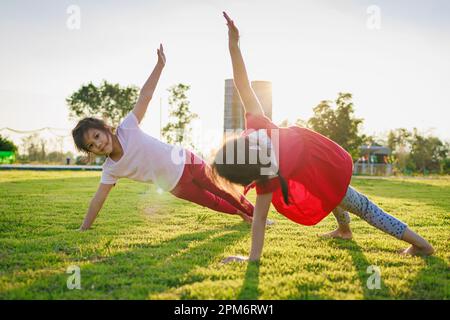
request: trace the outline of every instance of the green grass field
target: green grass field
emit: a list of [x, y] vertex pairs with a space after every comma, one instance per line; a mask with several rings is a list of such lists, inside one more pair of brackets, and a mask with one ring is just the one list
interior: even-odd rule
[[[295, 224], [272, 210], [268, 216], [277, 223], [267, 229], [263, 256], [259, 265], [233, 263], [224, 265], [219, 261], [229, 255], [248, 254], [250, 243], [250, 226], [241, 222], [240, 218], [219, 213], [175, 198], [168, 194], [159, 194], [153, 186], [122, 179], [113, 190], [92, 229], [83, 233], [77, 232], [99, 180], [100, 172], [62, 172], [0, 171], [0, 299], [450, 299], [449, 249], [450, 239], [450, 179], [375, 179], [353, 178], [352, 185], [367, 195], [388, 212], [404, 221], [413, 229], [430, 241], [436, 250], [435, 256], [425, 258], [400, 256], [397, 252], [407, 244], [384, 234], [352, 214], [352, 224], [354, 239], [350, 241], [320, 238], [316, 235], [331, 230], [337, 225], [332, 214], [314, 228]], [[67, 280], [70, 274], [65, 272], [70, 265], [80, 266], [81, 290], [67, 288]], [[381, 289], [368, 289], [367, 281], [371, 274], [366, 272], [369, 265], [379, 266], [381, 273]]]

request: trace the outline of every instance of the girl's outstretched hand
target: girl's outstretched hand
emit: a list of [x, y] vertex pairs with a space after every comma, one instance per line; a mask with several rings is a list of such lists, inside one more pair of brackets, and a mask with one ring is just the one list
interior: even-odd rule
[[227, 22], [228, 30], [229, 41], [235, 43], [237, 43], [239, 39], [239, 31], [235, 25], [233, 20], [228, 16], [226, 12], [223, 12], [223, 15]]
[[159, 49], [157, 49], [158, 60], [157, 63], [158, 65], [165, 66], [166, 60], [165, 53], [164, 55], [164, 50], [162, 45], [161, 43]]
[[234, 262], [244, 262], [248, 261], [248, 257], [242, 256], [230, 256], [222, 260], [222, 263], [227, 264], [225, 263]]

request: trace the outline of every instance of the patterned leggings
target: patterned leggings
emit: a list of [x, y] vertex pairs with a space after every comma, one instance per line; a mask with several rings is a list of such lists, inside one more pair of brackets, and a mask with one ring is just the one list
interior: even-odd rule
[[350, 224], [350, 217], [348, 211], [355, 214], [373, 226], [399, 239], [402, 239], [403, 234], [407, 227], [407, 225], [401, 221], [385, 212], [368, 199], [367, 197], [349, 186], [346, 195], [341, 203], [333, 211], [333, 213], [336, 218], [339, 225]]

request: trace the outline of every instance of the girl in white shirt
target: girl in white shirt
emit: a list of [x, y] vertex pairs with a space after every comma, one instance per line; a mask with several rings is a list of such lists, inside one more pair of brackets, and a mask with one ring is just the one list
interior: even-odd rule
[[117, 128], [116, 133], [102, 120], [90, 117], [82, 119], [72, 131], [73, 138], [78, 151], [91, 152], [97, 155], [106, 155], [107, 159], [103, 165], [101, 181], [97, 191], [91, 202], [85, 218], [80, 230], [86, 230], [91, 226], [100, 210], [110, 191], [119, 178], [125, 177], [138, 181], [155, 183], [162, 189], [170, 192], [177, 197], [199, 204], [220, 212], [239, 215], [246, 222], [251, 223], [253, 212], [253, 205], [242, 195], [233, 195], [216, 186], [209, 177], [210, 167], [199, 157], [193, 153], [180, 147], [167, 144], [148, 135], [139, 128], [139, 124], [144, 116], [166, 62], [162, 44], [157, 51], [158, 59], [156, 66], [141, 90], [138, 101], [132, 111], [128, 114]]

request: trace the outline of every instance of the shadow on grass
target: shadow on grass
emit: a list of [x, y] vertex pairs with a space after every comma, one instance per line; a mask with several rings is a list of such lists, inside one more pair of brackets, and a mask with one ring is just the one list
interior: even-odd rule
[[[214, 258], [222, 253], [224, 247], [248, 234], [247, 225], [238, 224], [227, 228], [194, 233], [187, 233], [157, 244], [139, 244], [136, 248], [109, 256], [83, 260], [89, 264], [81, 265], [82, 290], [68, 290], [66, 284], [68, 275], [63, 269], [59, 274], [45, 275], [40, 274], [35, 278], [27, 280], [25, 286], [0, 292], [0, 298], [34, 299], [39, 298], [73, 299], [92, 298], [122, 298], [141, 299], [191, 283], [201, 281], [203, 276], [190, 272], [196, 268], [208, 266]], [[39, 194], [54, 192], [58, 195], [71, 195], [72, 190], [83, 198], [70, 201], [73, 206], [84, 202], [84, 194], [89, 190], [94, 191], [99, 179], [95, 177], [57, 179], [55, 180], [47, 179], [0, 183], [0, 195], [15, 203], [20, 203], [22, 198], [17, 199], [17, 195], [21, 195], [24, 201], [28, 199], [28, 192], [41, 201], [31, 205], [41, 206], [43, 202]], [[410, 299], [449, 299], [449, 267], [445, 261], [437, 257], [427, 257], [425, 266], [417, 275], [411, 283]], [[449, 205], [445, 200], [445, 192], [450, 191], [450, 187], [425, 185], [401, 181], [386, 181], [386, 189], [383, 184], [373, 183], [375, 195], [400, 198], [406, 201], [412, 199], [444, 208], [448, 211]], [[383, 282], [380, 290], [368, 290], [367, 285], [368, 274], [366, 269], [370, 264], [358, 245], [353, 241], [332, 240], [332, 243], [340, 249], [348, 251], [356, 268], [365, 299], [391, 298], [389, 290]], [[238, 295], [238, 299], [258, 299], [260, 294], [258, 290], [259, 282], [259, 265], [248, 264], [242, 287]], [[119, 189], [130, 191], [115, 195], [120, 200], [127, 198], [136, 191], [143, 191], [136, 185], [122, 184]], [[30, 221], [21, 219], [14, 226], [10, 220], [5, 220], [5, 225], [17, 234], [22, 230], [17, 228]], [[78, 225], [80, 217], [74, 216], [69, 219]], [[357, 183], [357, 187], [370, 187], [370, 185]], [[68, 254], [72, 264], [78, 263]], [[41, 249], [43, 254], [54, 252]], [[67, 246], [72, 247], [74, 242], [69, 242]], [[66, 202], [69, 200], [60, 199], [56, 201]], [[182, 298], [189, 298], [189, 294], [185, 294]], [[35, 221], [38, 227], [42, 221]], [[10, 208], [5, 206], [6, 213]], [[128, 230], [131, 235], [134, 230]]]
[[357, 273], [363, 294], [363, 299], [388, 299], [391, 297], [391, 293], [389, 289], [383, 281], [382, 276], [380, 279], [380, 288], [369, 289], [369, 284], [373, 284], [374, 282], [368, 279], [373, 275], [374, 275], [374, 271], [368, 270], [368, 267], [372, 265], [367, 259], [363, 253], [359, 245], [353, 240], [332, 239], [328, 239], [331, 244], [341, 250], [345, 250], [351, 255], [352, 261]]
[[[4, 288], [0, 293], [0, 298], [13, 299], [72, 299], [95, 298], [99, 299], [116, 298], [143, 299], [184, 285], [202, 280], [203, 276], [189, 272], [195, 268], [208, 266], [215, 257], [223, 252], [224, 248], [248, 234], [248, 225], [239, 224], [228, 227], [201, 232], [189, 230], [184, 234], [157, 244], [140, 243], [123, 252], [113, 253], [109, 250], [114, 245], [114, 234], [105, 235], [113, 239], [105, 244], [108, 248], [99, 248], [81, 256], [71, 235], [61, 245], [60, 239], [64, 232], [57, 235], [57, 240], [52, 233], [51, 239], [40, 233], [35, 235], [35, 240], [39, 242], [40, 236], [44, 237], [46, 245], [42, 247], [36, 245], [31, 248], [35, 260], [41, 257], [54, 256], [56, 248], [62, 248], [65, 254], [65, 260], [61, 265], [80, 265], [82, 290], [68, 290], [66, 282], [69, 276], [61, 266], [60, 262], [53, 268], [50, 258], [46, 258], [46, 267], [32, 272], [33, 276], [26, 275], [26, 270], [34, 269], [32, 260], [24, 263], [18, 279], [11, 284], [16, 287]], [[15, 202], [5, 208], [7, 213], [10, 209], [21, 210], [26, 214], [29, 210], [26, 203], [22, 204], [22, 199], [29, 202], [29, 195], [39, 199], [39, 212], [45, 213], [57, 203], [62, 203], [75, 208], [85, 203], [83, 199], [90, 199], [91, 194], [87, 195], [90, 190], [94, 191], [99, 179], [95, 177], [69, 177], [65, 178], [11, 181], [0, 183], [0, 195], [5, 195]], [[116, 202], [116, 211], [139, 199], [141, 192], [148, 193], [148, 186], [144, 189], [141, 184], [124, 183], [120, 186], [121, 192], [115, 194]], [[38, 214], [30, 215], [34, 218], [23, 222], [34, 228], [50, 223], [67, 228], [67, 224], [74, 223], [73, 229], [79, 225], [82, 214], [72, 214], [59, 221], [53, 221], [52, 216], [42, 217]], [[12, 236], [23, 228], [23, 223], [13, 216], [3, 222], [11, 226], [9, 232]], [[30, 243], [24, 240], [19, 244], [21, 252], [26, 252]], [[19, 270], [12, 260], [8, 268], [12, 278], [14, 270]], [[103, 239], [102, 235], [94, 234], [89, 239]], [[53, 194], [53, 198], [41, 198], [42, 194]], [[176, 199], [171, 196], [163, 201], [168, 203]], [[129, 225], [128, 233], [133, 234], [133, 225]]]
[[[101, 299], [116, 298], [129, 299], [147, 299], [153, 294], [164, 292], [184, 285], [197, 282], [203, 279], [202, 275], [188, 274], [192, 269], [209, 265], [214, 258], [222, 253], [224, 248], [248, 234], [247, 225], [241, 224], [217, 230], [185, 234], [155, 245], [142, 245], [132, 250], [99, 259], [84, 266], [80, 268], [82, 290], [67, 290], [66, 282], [69, 275], [62, 272], [56, 275], [40, 277], [34, 282], [23, 287], [10, 290], [2, 293], [3, 297], [9, 299], [67, 299], [84, 299], [88, 298]], [[191, 298], [187, 295], [179, 298], [184, 299]]]
[[423, 257], [426, 264], [420, 271], [414, 279], [412, 283], [410, 293], [407, 297], [409, 299], [431, 299], [436, 300], [441, 299], [450, 300], [450, 266], [442, 259], [435, 256]]
[[257, 300], [259, 297], [259, 292], [258, 288], [259, 282], [259, 276], [260, 262], [248, 262], [245, 276], [243, 284], [241, 290], [238, 295], [237, 300]]
[[444, 210], [450, 210], [450, 202], [446, 200], [448, 194], [450, 194], [450, 185], [445, 185], [439, 186], [427, 184], [410, 182], [408, 181], [401, 181], [378, 179], [352, 179], [352, 185], [357, 189], [371, 194], [382, 197], [391, 198], [391, 197], [408, 201], [413, 200], [432, 206], [436, 206]]

